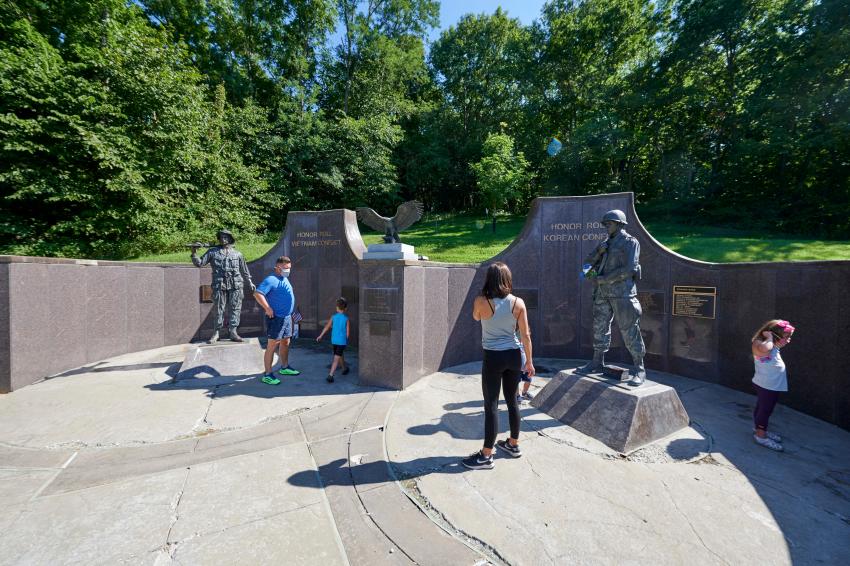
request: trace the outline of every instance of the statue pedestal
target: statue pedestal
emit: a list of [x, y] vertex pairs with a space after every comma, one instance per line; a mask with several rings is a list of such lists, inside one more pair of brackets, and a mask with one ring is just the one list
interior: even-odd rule
[[641, 386], [631, 387], [617, 381], [577, 374], [570, 370], [560, 372], [535, 396], [531, 403], [535, 408], [622, 453], [626, 454], [671, 434], [689, 425], [689, 418], [675, 390], [671, 387], [648, 380]]
[[410, 245], [401, 243], [373, 244], [368, 246], [367, 251], [363, 253], [363, 260], [376, 259], [385, 260], [390, 259], [413, 260], [418, 260], [419, 256], [414, 251], [414, 247]]
[[178, 381], [191, 380], [208, 386], [226, 384], [255, 377], [263, 373], [263, 347], [257, 338], [250, 338], [241, 343], [235, 343], [225, 340], [214, 345], [198, 345], [188, 351], [181, 366], [173, 380]]

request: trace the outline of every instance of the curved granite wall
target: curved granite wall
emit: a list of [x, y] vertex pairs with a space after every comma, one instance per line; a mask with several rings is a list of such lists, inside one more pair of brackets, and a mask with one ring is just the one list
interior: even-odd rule
[[[606, 234], [598, 221], [609, 208], [625, 210], [629, 223], [627, 231], [640, 241], [643, 278], [637, 286], [643, 308], [642, 329], [648, 352], [646, 362], [648, 367], [749, 391], [753, 365], [748, 349], [752, 332], [764, 321], [777, 316], [790, 320], [799, 328], [792, 345], [782, 352], [790, 371], [791, 390], [782, 401], [795, 408], [850, 429], [850, 374], [841, 360], [840, 340], [850, 332], [850, 299], [843, 287], [850, 277], [850, 261], [715, 264], [692, 260], [676, 254], [653, 239], [637, 218], [631, 192], [584, 197], [536, 198], [520, 236], [508, 248], [492, 259], [507, 262], [514, 274], [515, 292], [528, 303], [536, 357], [588, 358], [592, 352], [591, 285], [578, 279], [581, 261]], [[471, 320], [471, 303], [481, 286], [486, 264], [460, 265], [425, 262], [385, 262], [367, 260], [361, 261], [361, 380], [385, 386], [404, 387], [432, 371], [480, 358], [480, 325]], [[381, 293], [397, 295], [397, 313], [373, 312], [368, 299]], [[630, 360], [615, 325], [610, 361]], [[678, 295], [674, 316], [674, 287], [687, 292]], [[373, 357], [372, 350], [392, 354]], [[694, 293], [715, 292], [713, 296]]]
[[[247, 264], [256, 284], [273, 271], [276, 259], [283, 255], [290, 257], [293, 263], [290, 279], [296, 296], [296, 303], [303, 317], [300, 328], [302, 336], [315, 338], [335, 310], [336, 301], [341, 295], [349, 301], [348, 313], [351, 320], [350, 344], [356, 346], [358, 342], [358, 263], [366, 249], [361, 237], [354, 211], [341, 209], [316, 212], [302, 211], [288, 213], [284, 232], [278, 242], [264, 256]], [[252, 300], [243, 303], [242, 328], [246, 334], [259, 334], [262, 330], [262, 312], [256, 302]]]
[[[0, 393], [14, 390], [58, 373], [121, 354], [207, 338], [213, 329], [212, 304], [201, 300], [200, 287], [211, 284], [211, 269], [199, 269], [190, 264], [139, 263], [10, 256], [0, 256]], [[306, 336], [314, 336], [334, 309], [336, 298], [342, 294], [351, 296], [353, 344], [357, 339], [357, 262], [364, 248], [353, 212], [346, 209], [316, 212], [289, 212], [285, 231], [278, 243], [263, 257], [248, 265], [256, 284], [271, 271], [276, 257], [288, 254], [293, 260], [293, 280], [297, 301], [304, 317], [302, 328]], [[250, 335], [262, 332], [262, 311], [249, 295], [244, 300], [240, 332]]]
[[[528, 303], [536, 356], [586, 358], [592, 351], [590, 284], [578, 280], [580, 261], [605, 234], [598, 221], [604, 211], [618, 207], [627, 213], [630, 233], [640, 240], [644, 276], [638, 287], [644, 314], [642, 322], [649, 367], [749, 391], [752, 364], [748, 351], [750, 335], [763, 320], [776, 316], [791, 320], [799, 328], [792, 345], [783, 352], [789, 367], [791, 387], [786, 404], [850, 430], [850, 375], [841, 358], [841, 340], [850, 332], [850, 300], [844, 287], [850, 278], [850, 261], [714, 264], [695, 261], [675, 254], [655, 241], [636, 217], [631, 192], [587, 197], [536, 198], [519, 238], [493, 260], [505, 261], [514, 271], [516, 292]], [[404, 387], [432, 371], [480, 358], [480, 326], [470, 318], [472, 300], [482, 284], [485, 264], [361, 260], [364, 248], [353, 211], [290, 212], [280, 241], [264, 256], [248, 265], [256, 282], [271, 271], [276, 257], [287, 254], [294, 260], [292, 277], [305, 336], [315, 336], [334, 309], [334, 301], [341, 294], [349, 299], [354, 344], [359, 343], [361, 381], [391, 387]], [[187, 265], [114, 262], [0, 256], [0, 392], [14, 390], [53, 374], [124, 353], [205, 338], [212, 331], [211, 304], [199, 301], [199, 286], [210, 284], [210, 270]], [[262, 332], [261, 310], [252, 299], [245, 298], [241, 330], [248, 335]], [[674, 286], [716, 292], [711, 319], [705, 314], [704, 296], [683, 295], [679, 305], [684, 311], [674, 315]], [[610, 360], [629, 361], [615, 327]]]

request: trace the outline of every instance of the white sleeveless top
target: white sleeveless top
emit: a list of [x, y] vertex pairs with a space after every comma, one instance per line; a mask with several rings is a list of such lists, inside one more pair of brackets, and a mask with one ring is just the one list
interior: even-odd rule
[[761, 357], [753, 356], [754, 360], [755, 372], [752, 382], [761, 387], [769, 390], [784, 392], [788, 390], [786, 366], [780, 354], [780, 348], [774, 347], [768, 355]]
[[517, 322], [512, 312], [516, 299], [513, 295], [509, 294], [505, 297], [491, 299], [494, 313], [490, 319], [481, 319], [482, 331], [482, 345], [485, 350], [501, 351], [521, 348], [516, 335]]

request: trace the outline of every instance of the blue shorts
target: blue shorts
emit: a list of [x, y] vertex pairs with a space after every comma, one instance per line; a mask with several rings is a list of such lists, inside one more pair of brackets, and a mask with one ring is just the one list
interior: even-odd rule
[[292, 326], [291, 316], [279, 317], [275, 316], [274, 318], [265, 317], [266, 323], [266, 335], [269, 340], [279, 340], [291, 338], [293, 330]]
[[526, 356], [523, 348], [521, 348], [521, 363], [520, 382], [526, 382], [531, 383], [532, 379], [524, 369], [526, 362]]

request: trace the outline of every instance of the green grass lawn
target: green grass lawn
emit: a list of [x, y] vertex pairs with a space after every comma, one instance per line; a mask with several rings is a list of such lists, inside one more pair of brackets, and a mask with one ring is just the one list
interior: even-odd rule
[[[663, 221], [646, 220], [645, 225], [656, 240], [677, 253], [695, 259], [713, 262], [832, 260], [850, 259], [850, 242], [793, 238], [767, 238], [757, 233], [725, 228], [675, 224]], [[489, 259], [507, 247], [519, 234], [525, 221], [525, 216], [504, 216], [498, 218], [495, 234], [488, 219], [464, 215], [427, 217], [402, 234], [405, 243], [415, 246], [417, 253], [427, 256], [433, 261], [460, 263], [480, 262]], [[277, 239], [257, 242], [240, 242], [237, 246], [249, 262], [265, 254]], [[140, 257], [130, 261], [189, 263], [189, 253], [189, 251]], [[360, 226], [365, 244], [380, 243], [382, 235]]]
[[[265, 241], [237, 242], [236, 248], [244, 255], [247, 261], [251, 261], [257, 259], [266, 253], [278, 240], [278, 236], [265, 239]], [[161, 254], [149, 255], [129, 259], [128, 261], [141, 262], [189, 263], [190, 263], [190, 251], [187, 247], [185, 251]], [[205, 248], [201, 248], [197, 251], [199, 256], [204, 253]]]

